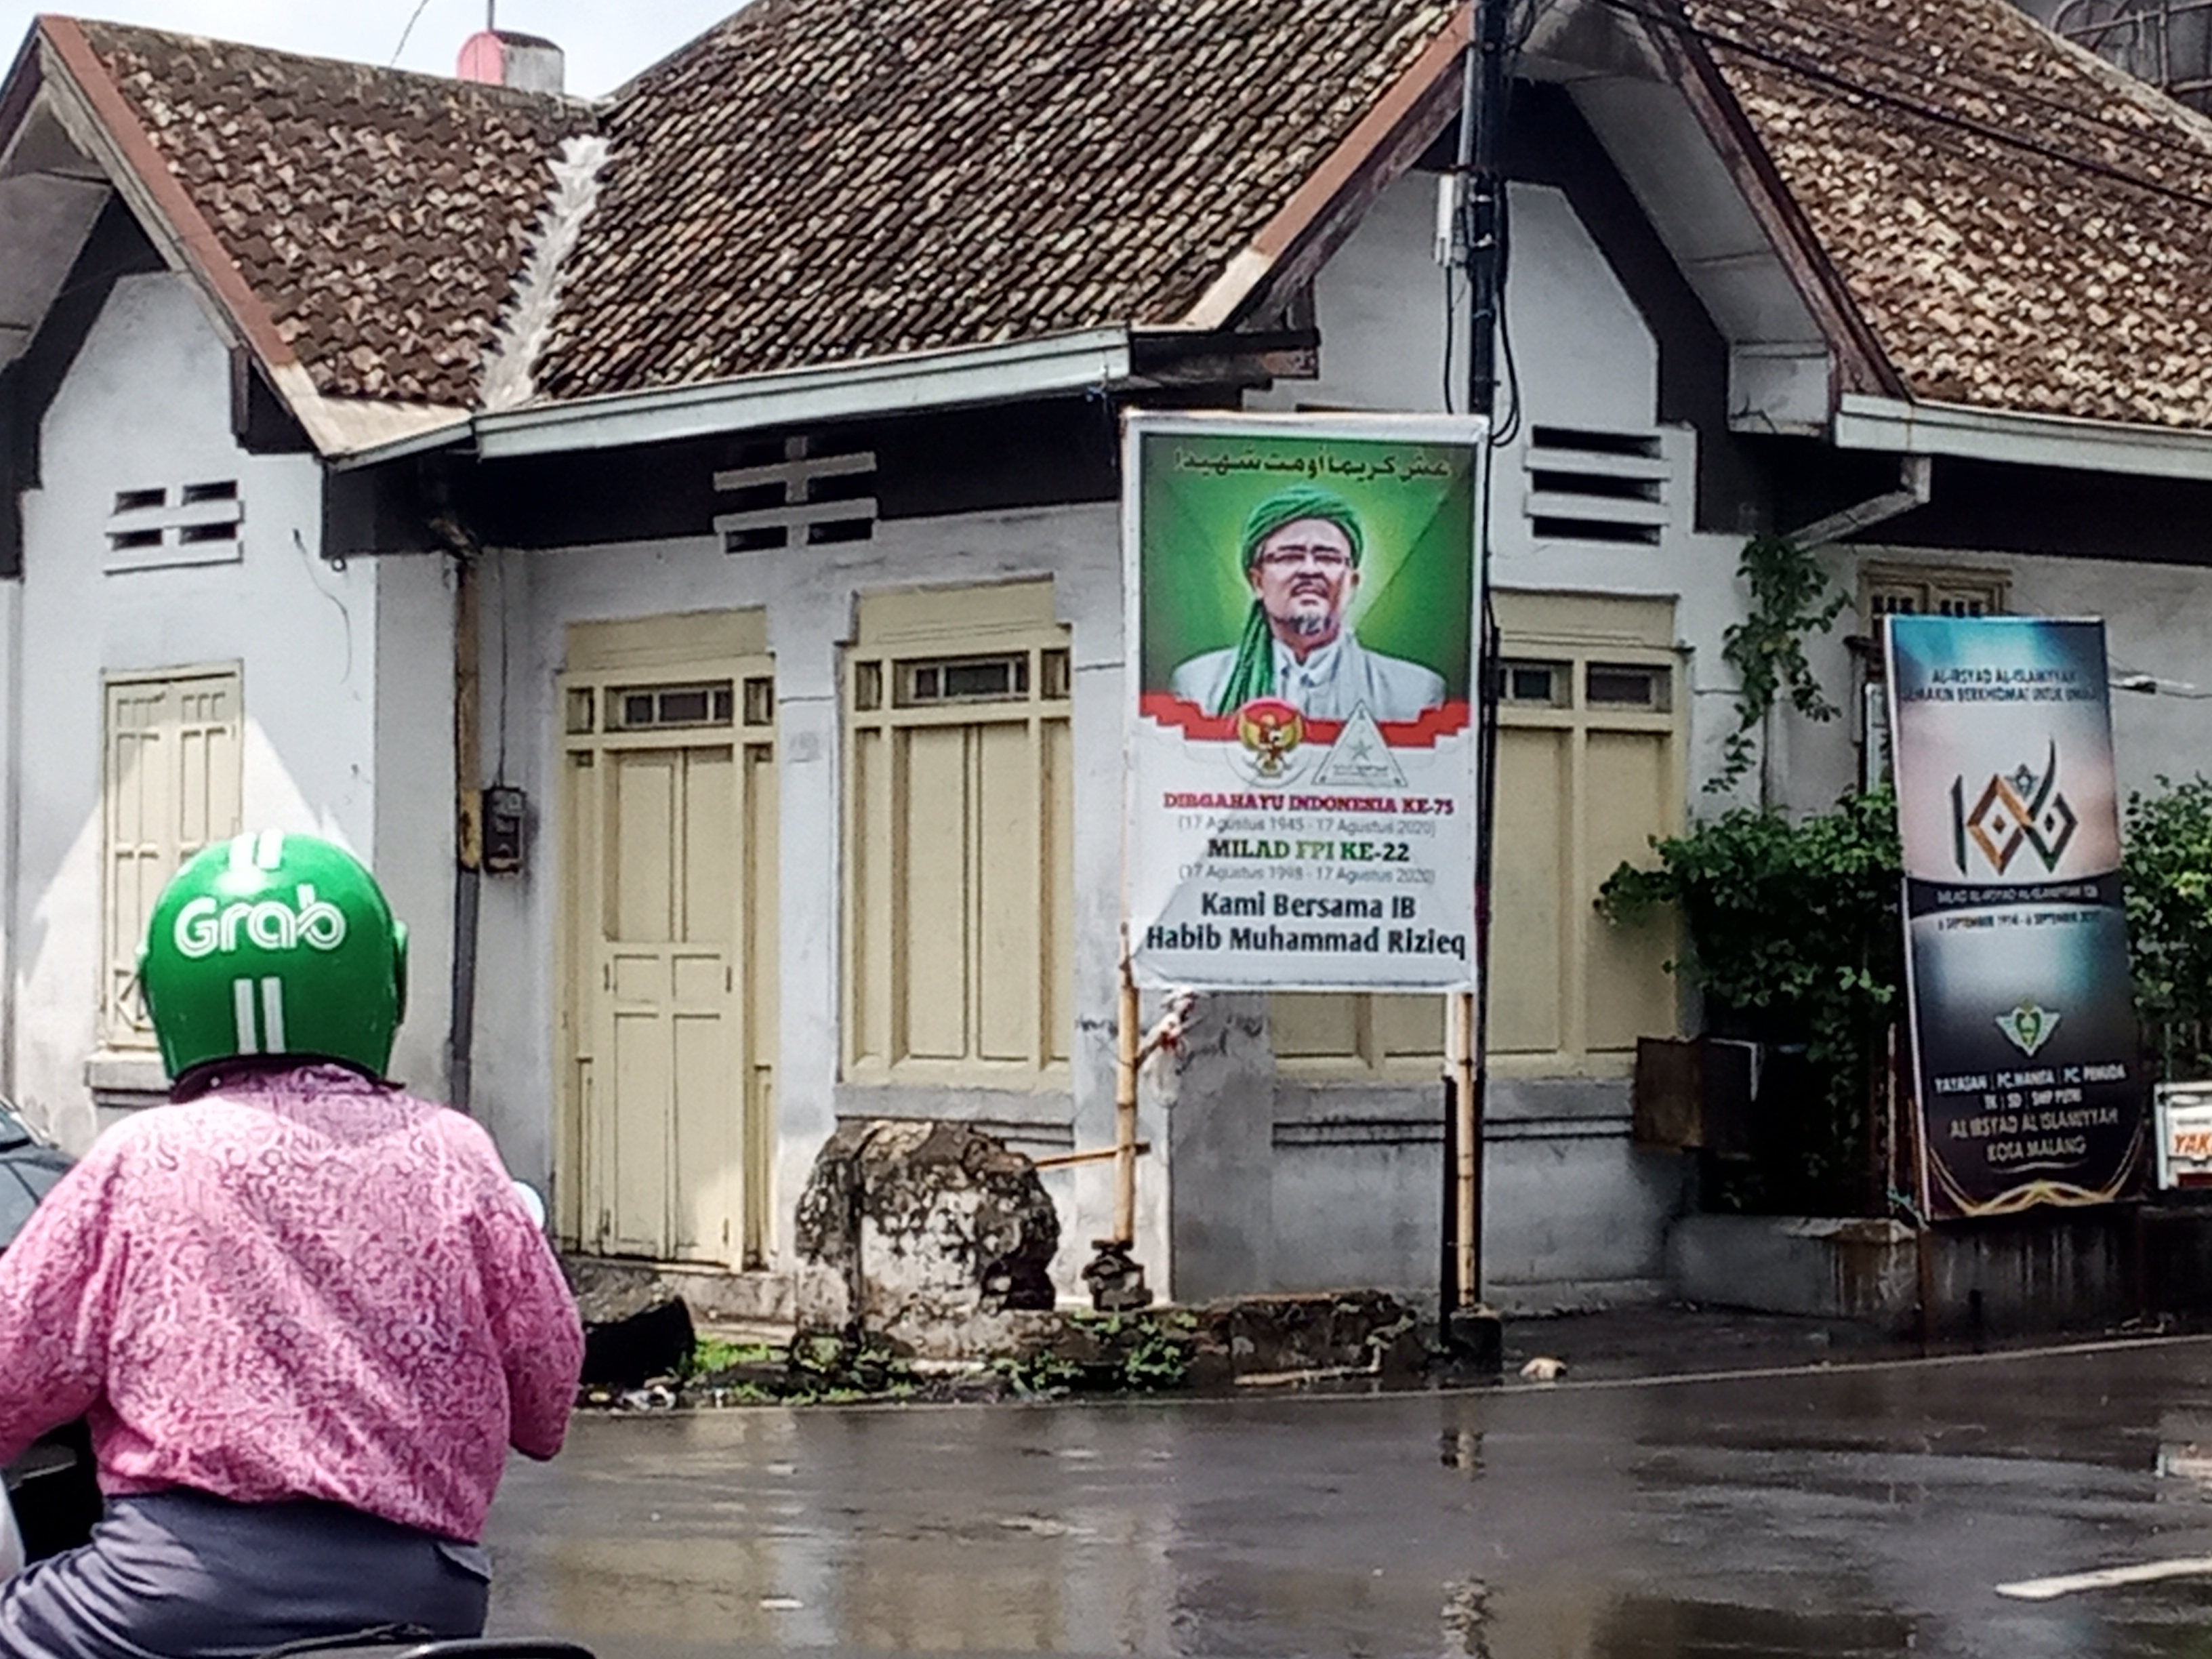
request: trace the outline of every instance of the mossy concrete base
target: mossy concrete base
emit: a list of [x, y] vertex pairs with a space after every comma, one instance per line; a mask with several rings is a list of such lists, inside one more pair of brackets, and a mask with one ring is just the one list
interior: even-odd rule
[[1062, 1313], [1009, 1362], [1018, 1373], [1062, 1382], [1065, 1386], [1106, 1389], [1185, 1387], [1206, 1390], [1235, 1386], [1364, 1377], [1404, 1382], [1421, 1376], [1428, 1347], [1412, 1310], [1383, 1291], [1359, 1290], [1318, 1294], [1230, 1298], [1194, 1308], [1163, 1308], [1122, 1315]]
[[2105, 1327], [2153, 1313], [2196, 1313], [2212, 1303], [2212, 1209], [2175, 1201], [2166, 1206], [2106, 1206], [2073, 1211], [2042, 1210], [1999, 1219], [1941, 1224], [1925, 1234], [1891, 1220], [1696, 1216], [1677, 1222], [1668, 1249], [1675, 1292], [1700, 1305], [1853, 1321], [1888, 1334], [2002, 1338]]

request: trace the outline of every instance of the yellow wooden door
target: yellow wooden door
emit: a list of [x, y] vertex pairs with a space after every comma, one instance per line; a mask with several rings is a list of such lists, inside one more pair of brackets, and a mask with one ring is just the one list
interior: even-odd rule
[[568, 676], [568, 983], [564, 1006], [572, 1116], [565, 1143], [573, 1174], [561, 1218], [564, 1233], [590, 1253], [742, 1267], [763, 1263], [768, 1252], [774, 1100], [776, 810], [771, 680], [763, 664], [746, 662], [714, 674], [640, 684], [635, 672]]
[[599, 942], [599, 981], [594, 1047], [608, 1085], [597, 1125], [605, 1172], [599, 1249], [611, 1253], [676, 1260], [724, 1259], [732, 1252], [741, 1206], [743, 1091], [738, 1061], [739, 1012], [735, 994], [735, 760], [726, 746], [619, 751], [608, 757], [605, 808], [607, 838], [605, 924]]
[[120, 674], [107, 676], [106, 702], [104, 980], [100, 1024], [103, 1042], [113, 1047], [151, 1048], [155, 1035], [137, 991], [137, 957], [154, 904], [170, 878], [201, 848], [238, 834], [241, 826], [242, 690], [240, 670], [229, 667], [160, 674]]

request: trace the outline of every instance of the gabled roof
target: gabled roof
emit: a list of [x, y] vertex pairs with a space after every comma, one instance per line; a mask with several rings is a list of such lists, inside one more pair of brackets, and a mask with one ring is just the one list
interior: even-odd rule
[[2212, 427], [2212, 123], [2055, 35], [2005, 0], [1683, 0], [1687, 32], [1666, 22], [1666, 0], [1618, 0], [1662, 33], [1685, 33], [1717, 67], [1751, 135], [1901, 390], [1911, 398], [2003, 410], [2180, 428]]
[[[1389, 176], [1408, 163], [1455, 107], [1463, 0], [757, 0], [595, 110], [577, 103], [136, 29], [42, 19], [32, 55], [80, 104], [79, 134], [176, 263], [198, 275], [327, 454], [411, 441], [483, 406], [486, 360], [501, 350], [501, 406], [639, 395], [920, 354], [999, 349], [1103, 329], [1190, 333], [1271, 325]], [[1658, 44], [1742, 193], [1841, 370], [1831, 390], [2188, 430], [2212, 424], [2212, 125], [2053, 36], [2004, 0], [1554, 0], [1553, 22], [1597, 11]], [[29, 107], [21, 76], [0, 99], [0, 130]]]
[[1422, 93], [1450, 70], [1466, 7], [1448, 0], [758, 0], [624, 90], [605, 119], [612, 152], [565, 276], [562, 306], [535, 367], [539, 393], [565, 398], [715, 380], [792, 367], [1025, 339], [1111, 325], [1166, 327], [1224, 323]]
[[[592, 125], [589, 108], [569, 100], [136, 28], [46, 16], [33, 35], [40, 80], [71, 106], [64, 124], [92, 151], [169, 257], [198, 276], [324, 450], [345, 447], [346, 422], [319, 418], [346, 404], [418, 406], [423, 419], [459, 418], [476, 402], [484, 359], [552, 183], [551, 164], [562, 139]], [[390, 430], [370, 407], [365, 432]]]
[[560, 138], [590, 125], [588, 111], [560, 99], [110, 25], [77, 26], [139, 130], [269, 312], [276, 333], [326, 394], [464, 405], [472, 401], [481, 359], [550, 186], [549, 160]]

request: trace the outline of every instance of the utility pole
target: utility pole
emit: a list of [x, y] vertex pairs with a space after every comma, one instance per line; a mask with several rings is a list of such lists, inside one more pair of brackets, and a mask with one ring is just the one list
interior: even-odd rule
[[[1489, 447], [1486, 440], [1475, 573], [1481, 611], [1475, 692], [1479, 762], [1475, 918], [1476, 989], [1455, 1005], [1449, 1027], [1455, 1062], [1447, 1089], [1443, 1273], [1441, 1328], [1446, 1348], [1463, 1366], [1495, 1371], [1502, 1362], [1502, 1329], [1482, 1298], [1482, 1251], [1492, 935], [1499, 685], [1499, 635], [1490, 592]], [[1473, 0], [1458, 151], [1459, 210], [1471, 295], [1467, 389], [1468, 412], [1495, 420], [1498, 337], [1504, 276], [1504, 181], [1501, 163], [1510, 0]]]
[[1459, 152], [1472, 304], [1468, 384], [1469, 413], [1494, 417], [1497, 385], [1497, 332], [1503, 276], [1501, 226], [1504, 185], [1499, 157], [1503, 137], [1510, 0], [1474, 0], [1473, 49], [1468, 60]]

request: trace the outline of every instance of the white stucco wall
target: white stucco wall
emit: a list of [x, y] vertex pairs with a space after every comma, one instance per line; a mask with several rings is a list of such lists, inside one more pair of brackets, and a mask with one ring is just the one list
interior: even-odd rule
[[[869, 1109], [862, 1091], [839, 1085], [840, 770], [836, 665], [860, 591], [1052, 575], [1059, 614], [1074, 630], [1079, 1025], [1072, 1092], [1019, 1103], [945, 1092], [878, 1107], [1036, 1118], [1040, 1144], [1103, 1146], [1111, 1138], [1114, 969], [1119, 923], [1121, 613], [1116, 512], [1103, 507], [884, 523], [872, 543], [750, 556], [722, 554], [714, 538], [501, 558], [499, 580], [486, 582], [488, 630], [497, 629], [495, 592], [507, 592], [509, 778], [532, 790], [540, 826], [529, 874], [484, 884], [483, 957], [477, 1035], [477, 1101], [524, 1174], [550, 1169], [554, 1127], [554, 965], [560, 862], [556, 684], [568, 623], [710, 609], [764, 607], [778, 675], [783, 874], [775, 1205], [780, 1231], [836, 1113]], [[1261, 1002], [1217, 999], [1194, 1036], [1192, 1068], [1166, 1121], [1148, 1092], [1141, 1258], [1178, 1293], [1364, 1281], [1419, 1286], [1434, 1276], [1434, 1147], [1378, 1143], [1362, 1123], [1429, 1111], [1435, 1091], [1306, 1088], [1277, 1099]], [[1627, 1152], [1625, 1086], [1522, 1091], [1499, 1150], [1492, 1261], [1539, 1300], [1588, 1300], [1595, 1285], [1650, 1289], [1675, 1173]], [[1640, 432], [1654, 426], [1656, 351], [1639, 318], [1561, 198], [1547, 191], [1517, 196], [1515, 324], [1528, 421]], [[1326, 346], [1320, 383], [1282, 387], [1263, 403], [1429, 410], [1442, 405], [1443, 281], [1429, 254], [1433, 186], [1419, 179], [1398, 186], [1322, 276], [1317, 297]], [[1501, 451], [1498, 578], [1515, 586], [1676, 595], [1692, 668], [1713, 661], [1733, 607], [1734, 540], [1689, 534], [1690, 434], [1665, 434], [1675, 516], [1659, 547], [1602, 548], [1537, 544], [1521, 511], [1519, 451]], [[1052, 1178], [1066, 1230], [1060, 1277], [1066, 1287], [1109, 1213], [1107, 1170]], [[1272, 1109], [1320, 1144], [1272, 1146]], [[1578, 1253], [1574, 1217], [1603, 1217]]]
[[[1503, 418], [1518, 386], [1519, 434], [1494, 453], [1492, 496], [1492, 582], [1501, 589], [1613, 593], [1673, 599], [1686, 690], [1690, 812], [1727, 804], [1701, 787], [1717, 771], [1733, 714], [1734, 679], [1719, 656], [1723, 633], [1742, 613], [1735, 574], [1741, 538], [1694, 532], [1695, 433], [1658, 425], [1658, 347], [1633, 302], [1561, 192], [1516, 184], [1511, 196], [1513, 250], [1507, 301], [1515, 376], [1499, 392]], [[1678, 1164], [1629, 1149], [1626, 1081], [1498, 1080], [1492, 1097], [1486, 1263], [1492, 1295], [1508, 1307], [1550, 1308], [1656, 1293], [1663, 1271], [1658, 1244], [1682, 1194]], [[1280, 1092], [1275, 1209], [1282, 1276], [1306, 1283], [1321, 1274], [1407, 1285], [1431, 1285], [1436, 1275], [1438, 1141], [1430, 1129], [1395, 1128], [1441, 1111], [1433, 1090], [1338, 1087]], [[1316, 283], [1322, 373], [1316, 383], [1284, 383], [1254, 402], [1258, 407], [1430, 410], [1446, 406], [1444, 284], [1434, 257], [1435, 178], [1416, 173], [1394, 185]], [[1535, 426], [1656, 435], [1667, 468], [1668, 520], [1656, 545], [1615, 545], [1539, 537], [1528, 509], [1529, 438]], [[1455, 400], [1464, 395], [1463, 345], [1448, 386]], [[1333, 1212], [1346, 1218], [1331, 1231], [1314, 1224]]]
[[2116, 690], [2112, 696], [2115, 750], [2122, 792], [2154, 789], [2159, 774], [2179, 780], [2212, 771], [2212, 571], [2160, 566], [2118, 567], [2093, 561], [1990, 558], [1970, 562], [1953, 556], [1946, 563], [1990, 562], [2010, 570], [2013, 609], [2021, 613], [2065, 617], [2100, 617], [2106, 620], [2108, 658], [2115, 673], [2148, 674], [2167, 684], [2160, 695]]
[[[162, 274], [121, 280], [44, 421], [42, 488], [25, 495], [27, 543], [11, 724], [19, 764], [15, 879], [5, 907], [15, 1005], [14, 1085], [32, 1117], [80, 1146], [95, 1127], [85, 1066], [94, 1048], [101, 963], [103, 672], [242, 664], [246, 725], [242, 797], [246, 823], [324, 833], [375, 857], [377, 573], [369, 566], [335, 571], [319, 560], [320, 469], [307, 457], [249, 457], [229, 436], [228, 353], [180, 279]], [[244, 505], [243, 559], [228, 564], [104, 574], [109, 521], [118, 490], [237, 479]]]
[[[1101, 1146], [1111, 1137], [1113, 976], [1120, 876], [1121, 616], [1115, 512], [1103, 507], [884, 523], [872, 544], [732, 557], [713, 538], [501, 558], [486, 596], [507, 592], [508, 772], [539, 804], [531, 873], [485, 884], [478, 1023], [477, 1101], [524, 1174], [550, 1169], [554, 1127], [553, 980], [560, 858], [554, 689], [568, 623], [710, 609], [763, 607], [777, 665], [782, 827], [779, 1137], [775, 1182], [779, 1248], [815, 1152], [839, 1112], [931, 1110], [1030, 1121], [1036, 1146]], [[854, 595], [870, 590], [1046, 576], [1074, 636], [1079, 1021], [1072, 1091], [1028, 1100], [910, 1091], [872, 1102], [838, 1083], [840, 911], [838, 646], [850, 637]], [[1729, 798], [1706, 793], [1735, 713], [1721, 640], [1743, 611], [1735, 571], [1741, 538], [1694, 531], [1695, 434], [1657, 426], [1656, 344], [1595, 245], [1558, 192], [1516, 186], [1511, 313], [1522, 432], [1495, 456], [1494, 580], [1507, 588], [1662, 596], [1674, 600], [1690, 748], [1686, 813], [1706, 813], [1756, 793], [1755, 776]], [[1171, 1104], [1147, 1091], [1140, 1257], [1175, 1294], [1364, 1282], [1414, 1288], [1433, 1283], [1440, 1178], [1434, 1088], [1292, 1085], [1274, 1079], [1263, 1000], [1218, 998], [1207, 1001]], [[1492, 1293], [1510, 1308], [1572, 1305], [1659, 1291], [1664, 1225], [1683, 1201], [1681, 1163], [1630, 1147], [1625, 1079], [1508, 1080], [1493, 1098], [1487, 1249]], [[1443, 283], [1432, 258], [1433, 182], [1415, 178], [1390, 191], [1316, 284], [1322, 374], [1253, 399], [1257, 406], [1428, 410], [1443, 406]], [[1667, 469], [1668, 520], [1655, 545], [1613, 545], [1538, 538], [1526, 507], [1528, 429], [1537, 425], [1656, 434]], [[2017, 609], [2109, 616], [2116, 662], [2185, 682], [2206, 657], [2212, 579], [2197, 573], [2009, 559]], [[2212, 765], [2210, 703], [2123, 697], [2118, 708], [2123, 766], [2131, 779]], [[1775, 775], [1785, 803], [1824, 805], [1856, 773], [1850, 711], [1832, 727], [1778, 722]], [[1109, 1212], [1107, 1171], [1051, 1178], [1066, 1232], [1058, 1273], [1066, 1289]], [[1811, 650], [1839, 702], [1849, 702], [1848, 622]], [[1839, 581], [1855, 585], [1857, 555], [1828, 555]]]
[[[1499, 588], [1673, 596], [1692, 701], [1689, 725], [1692, 792], [1716, 772], [1731, 719], [1735, 682], [1719, 656], [1724, 630], [1742, 615], [1735, 571], [1741, 538], [1694, 532], [1695, 434], [1686, 428], [1658, 427], [1658, 347], [1635, 306], [1563, 194], [1547, 186], [1511, 186], [1512, 250], [1507, 307], [1516, 374], [1498, 393], [1501, 423], [1510, 418], [1512, 384], [1521, 398], [1520, 434], [1494, 456], [1492, 579]], [[1394, 185], [1316, 282], [1316, 310], [1323, 343], [1319, 380], [1283, 383], [1252, 401], [1253, 407], [1432, 410], [1443, 409], [1444, 284], [1434, 256], [1435, 177], [1415, 173]], [[1619, 546], [1539, 538], [1525, 509], [1529, 432], [1537, 425], [1659, 434], [1670, 470], [1666, 492], [1672, 515], [1657, 546]], [[1464, 395], [1464, 369], [1456, 366], [1449, 385], [1455, 399]]]
[[[838, 1114], [871, 1110], [867, 1090], [840, 1091], [841, 723], [837, 695], [840, 646], [851, 639], [856, 594], [866, 591], [1053, 578], [1057, 617], [1073, 629], [1078, 1026], [1070, 1090], [1034, 1095], [890, 1091], [873, 1109], [892, 1115], [923, 1109], [1032, 1123], [1035, 1149], [1110, 1143], [1119, 885], [1121, 616], [1117, 514], [1101, 507], [881, 524], [873, 542], [764, 554], [725, 555], [716, 538], [501, 558], [509, 609], [508, 775], [538, 802], [537, 836], [527, 873], [484, 883], [482, 918], [485, 972], [478, 981], [476, 1104], [526, 1178], [550, 1170], [557, 1093], [554, 1068], [555, 948], [561, 871], [556, 690], [568, 623], [685, 611], [764, 608], [776, 665], [781, 878], [777, 1160], [772, 1179], [778, 1253], [787, 1248], [792, 1207]], [[1064, 1225], [1061, 1281], [1071, 1285], [1093, 1238], [1109, 1230], [1110, 1194], [1103, 1170], [1049, 1177]], [[1156, 1158], [1141, 1184], [1148, 1261], [1164, 1258], [1163, 1170]], [[487, 630], [496, 630], [496, 582], [487, 584]]]
[[[446, 1098], [453, 929], [454, 826], [453, 636], [454, 596], [449, 562], [438, 556], [395, 556], [357, 563], [375, 582], [376, 688], [374, 726], [374, 864], [393, 910], [409, 927], [409, 1006], [392, 1061], [392, 1076], [429, 1098]], [[512, 1164], [518, 1149], [501, 1147]]]

